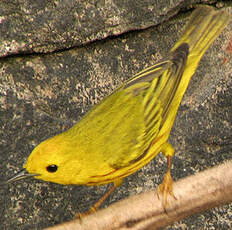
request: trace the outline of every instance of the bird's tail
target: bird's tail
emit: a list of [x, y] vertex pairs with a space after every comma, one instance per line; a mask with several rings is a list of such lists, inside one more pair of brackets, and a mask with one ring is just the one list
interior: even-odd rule
[[[192, 14], [184, 30], [183, 34], [171, 50], [170, 56], [173, 56], [173, 63], [176, 63], [175, 66], [180, 66], [179, 70], [180, 74], [172, 74], [172, 78], [171, 76], [170, 79], [175, 78], [172, 82], [168, 80], [163, 92], [165, 92], [164, 96], [160, 97], [160, 100], [163, 101], [163, 109], [164, 107], [163, 116], [163, 122], [162, 127], [164, 131], [168, 129], [174, 121], [177, 110], [184, 94], [188, 86], [189, 82], [197, 67], [202, 57], [206, 51], [226, 26], [229, 20], [229, 15], [225, 11], [221, 10], [215, 10], [214, 8], [207, 6], [201, 6], [196, 9]], [[185, 56], [187, 56], [185, 62], [183, 62]], [[172, 90], [165, 90], [170, 89]], [[168, 115], [173, 114], [170, 116]]]
[[229, 15], [225, 11], [221, 10], [215, 10], [214, 8], [207, 6], [200, 6], [193, 12], [189, 20], [181, 37], [172, 49], [171, 51], [173, 51], [179, 47], [183, 43], [187, 43], [189, 47], [189, 51], [188, 62], [195, 70], [201, 58], [209, 47], [222, 31], [226, 26], [229, 19]]

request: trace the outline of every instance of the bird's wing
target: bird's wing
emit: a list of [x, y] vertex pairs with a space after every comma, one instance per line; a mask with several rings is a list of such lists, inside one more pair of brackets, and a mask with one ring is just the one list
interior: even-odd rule
[[186, 58], [188, 54], [188, 45], [184, 43], [172, 53], [170, 54], [168, 58], [163, 60], [151, 67], [142, 71], [128, 81], [86, 114], [82, 121], [81, 127], [85, 127], [85, 141], [89, 138], [88, 153], [93, 152], [98, 156], [101, 154], [101, 158], [108, 162], [112, 167], [117, 168], [124, 167], [138, 161], [143, 157], [158, 134], [165, 120], [169, 113], [169, 105], [174, 96], [182, 75], [185, 66]]

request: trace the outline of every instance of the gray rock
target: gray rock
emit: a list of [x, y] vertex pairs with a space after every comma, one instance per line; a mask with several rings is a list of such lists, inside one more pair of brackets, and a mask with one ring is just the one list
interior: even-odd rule
[[131, 0], [125, 1], [122, 0], [112, 1], [99, 0], [83, 1], [68, 0], [64, 1], [47, 1], [43, 0], [37, 1], [26, 0], [19, 2], [15, 1], [0, 1], [0, 45], [0, 56], [4, 56], [21, 53], [46, 53], [82, 45], [96, 40], [100, 40], [113, 35], [117, 35], [131, 30], [135, 30], [149, 27], [160, 23], [166, 20], [177, 12], [180, 7], [178, 5], [186, 6], [195, 1], [174, 0], [174, 1], [165, 0], [161, 1], [150, 0], [146, 1], [135, 1]]

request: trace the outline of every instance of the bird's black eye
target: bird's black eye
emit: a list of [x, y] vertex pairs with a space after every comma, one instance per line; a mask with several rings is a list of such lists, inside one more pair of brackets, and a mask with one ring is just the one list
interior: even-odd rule
[[48, 172], [49, 172], [53, 173], [57, 171], [58, 167], [57, 165], [48, 165], [50, 166], [46, 166], [48, 167], [46, 168]]

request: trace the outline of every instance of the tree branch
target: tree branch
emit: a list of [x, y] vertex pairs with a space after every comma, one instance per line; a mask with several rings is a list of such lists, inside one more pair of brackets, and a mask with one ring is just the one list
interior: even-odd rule
[[80, 220], [75, 220], [45, 229], [48, 230], [106, 230], [123, 230], [127, 229], [134, 230], [156, 229], [163, 227], [197, 213], [225, 204], [232, 202], [232, 161], [230, 161], [221, 165], [196, 174], [180, 180], [173, 185], [173, 189], [176, 199], [170, 196], [169, 195], [168, 206], [165, 213], [162, 204], [162, 197], [159, 199], [157, 195], [157, 191], [151, 191], [136, 195], [120, 201], [110, 206], [91, 215], [87, 216]]

